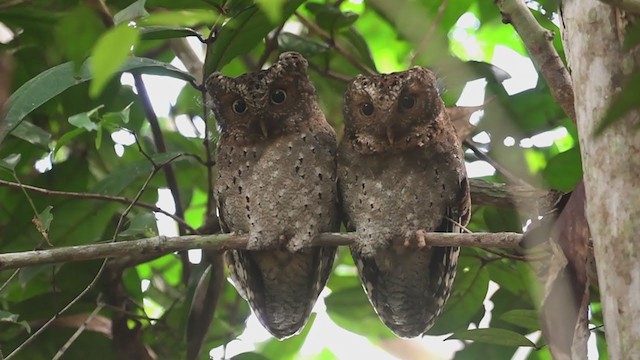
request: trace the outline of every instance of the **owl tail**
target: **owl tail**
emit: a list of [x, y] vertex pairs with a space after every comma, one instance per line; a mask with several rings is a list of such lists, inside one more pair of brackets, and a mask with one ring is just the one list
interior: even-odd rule
[[239, 292], [248, 302], [261, 323], [276, 338], [281, 339], [294, 335], [303, 328], [320, 293], [326, 284], [331, 271], [336, 251], [336, 247], [318, 247], [305, 249], [300, 252], [294, 253], [284, 250], [252, 251], [241, 250], [228, 252], [227, 259], [232, 279]]
[[437, 317], [441, 312], [450, 294], [456, 270], [459, 247], [434, 247], [426, 251], [392, 247], [380, 249], [372, 256], [364, 256], [353, 246], [351, 251], [366, 293], [376, 312], [380, 318], [396, 335], [409, 338], [419, 336], [433, 326]]

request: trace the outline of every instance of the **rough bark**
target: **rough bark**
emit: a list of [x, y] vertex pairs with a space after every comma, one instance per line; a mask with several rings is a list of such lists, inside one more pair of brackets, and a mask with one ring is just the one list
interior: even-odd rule
[[574, 86], [576, 99], [575, 104], [583, 164], [587, 206], [586, 212], [593, 239], [609, 354], [612, 359], [640, 359], [640, 273], [640, 243], [637, 238], [640, 228], [640, 134], [636, 129], [640, 116], [640, 110], [630, 112], [598, 136], [592, 134], [607, 110], [612, 99], [622, 88], [631, 71], [638, 66], [638, 49], [627, 50], [623, 46], [624, 35], [629, 26], [630, 15], [596, 0], [568, 0], [563, 3], [561, 15], [564, 26], [563, 39]]

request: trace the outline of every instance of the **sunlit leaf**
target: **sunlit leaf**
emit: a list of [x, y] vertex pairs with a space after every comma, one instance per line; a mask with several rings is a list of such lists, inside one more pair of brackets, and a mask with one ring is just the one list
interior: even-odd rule
[[119, 25], [105, 33], [98, 41], [94, 47], [90, 60], [93, 77], [90, 87], [90, 94], [93, 98], [100, 94], [107, 82], [112, 78], [128, 57], [132, 49], [136, 44], [139, 38], [137, 30], [126, 25]]
[[9, 311], [0, 310], [0, 323], [11, 323], [16, 324], [21, 326], [29, 333], [31, 332], [31, 328], [27, 322], [23, 320], [19, 320], [19, 315], [8, 312]]
[[506, 346], [520, 346], [535, 347], [535, 344], [533, 343], [523, 335], [508, 330], [495, 328], [487, 328], [485, 329], [474, 329], [458, 331], [449, 336], [446, 340], [453, 339], [466, 340]]
[[281, 341], [274, 339], [268, 341], [262, 346], [258, 347], [261, 354], [269, 358], [275, 359], [275, 358], [283, 360], [294, 359], [304, 344], [305, 341], [316, 317], [316, 313], [312, 313], [307, 323], [301, 332], [297, 335]]
[[582, 177], [582, 166], [580, 150], [577, 146], [569, 150], [561, 153], [560, 153], [549, 159], [546, 167], [543, 172], [544, 177], [551, 188], [563, 191], [571, 191], [575, 187]]
[[267, 16], [271, 22], [276, 22], [280, 19], [283, 5], [287, 0], [255, 0], [256, 3], [262, 10]]
[[23, 121], [13, 130], [11, 134], [16, 137], [28, 142], [41, 148], [48, 151], [48, 146], [51, 139], [51, 134], [39, 127], [27, 121]]
[[19, 163], [22, 154], [14, 153], [2, 159], [0, 159], [0, 167], [12, 171], [14, 170], [16, 165]]
[[[71, 62], [59, 65], [44, 71], [28, 81], [12, 94], [8, 101], [4, 122], [0, 122], [0, 144], [7, 134], [14, 130], [28, 114], [49, 100], [72, 86], [85, 82], [92, 78], [89, 65], [90, 59], [83, 64], [77, 75]], [[169, 64], [148, 58], [129, 57], [121, 67], [119, 71], [137, 71], [145, 73], [168, 76], [191, 82], [195, 82], [194, 78], [189, 74], [178, 69]]]
[[359, 285], [355, 287], [346, 288], [335, 291], [325, 298], [325, 302], [327, 309], [327, 313], [332, 320], [341, 327], [358, 334], [372, 338], [389, 338], [394, 336], [388, 328], [386, 328], [376, 315], [363, 290]]
[[218, 19], [219, 14], [211, 9], [212, 10], [198, 9], [194, 9], [192, 10], [178, 10], [172, 11], [156, 12], [148, 16], [138, 20], [137, 23], [141, 26], [145, 27], [154, 26], [169, 26], [192, 27], [201, 24], [213, 24]]
[[105, 26], [97, 15], [95, 10], [89, 8], [81, 5], [66, 14], [59, 20], [55, 30], [56, 40], [68, 59], [74, 62], [76, 69], [79, 69], [84, 59], [90, 54], [91, 50], [102, 32], [105, 30]]
[[137, 0], [130, 5], [120, 11], [114, 15], [113, 20], [116, 25], [123, 23], [127, 23], [138, 18], [149, 15], [145, 8], [146, 0]]
[[219, 70], [230, 61], [237, 56], [247, 52], [255, 47], [274, 27], [283, 22], [296, 10], [303, 0], [287, 0], [283, 7], [281, 14], [281, 18], [277, 21], [270, 21], [265, 13], [261, 11], [259, 7], [255, 6], [248, 7], [225, 23], [220, 29], [214, 43], [208, 46], [205, 62], [205, 76], [213, 72]]
[[530, 330], [540, 330], [539, 315], [536, 310], [516, 309], [503, 313], [500, 317], [501, 320], [526, 328]]

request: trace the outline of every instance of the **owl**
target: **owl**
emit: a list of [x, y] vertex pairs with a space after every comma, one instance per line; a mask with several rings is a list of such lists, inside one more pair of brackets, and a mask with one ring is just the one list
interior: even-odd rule
[[315, 90], [307, 74], [308, 62], [299, 54], [290, 52], [280, 55], [277, 61], [268, 69], [231, 78], [218, 73], [212, 74], [206, 81], [209, 102], [219, 125], [220, 136], [216, 156], [218, 175], [214, 188], [220, 220], [225, 231], [249, 234], [247, 250], [227, 251], [226, 258], [234, 285], [247, 301], [262, 324], [271, 334], [280, 339], [293, 335], [303, 327], [320, 292], [326, 283], [335, 257], [336, 247], [309, 247], [319, 233], [336, 231], [340, 228], [337, 208], [336, 165], [337, 142], [335, 132], [326, 120], [318, 105]]
[[377, 76], [358, 76], [348, 84], [344, 99], [345, 130], [338, 152], [338, 189], [348, 229], [356, 232], [356, 240], [350, 249], [366, 293], [378, 316], [394, 333], [402, 337], [414, 337], [422, 334], [432, 326], [448, 298], [453, 284], [459, 252], [458, 247], [430, 247], [426, 232], [458, 232], [468, 223], [470, 204], [469, 187], [460, 143], [437, 90], [436, 80], [432, 72], [425, 68], [415, 67], [407, 71]]

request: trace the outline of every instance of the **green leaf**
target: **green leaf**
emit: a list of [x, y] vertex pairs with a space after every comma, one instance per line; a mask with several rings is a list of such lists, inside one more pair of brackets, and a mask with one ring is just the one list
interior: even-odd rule
[[556, 155], [549, 160], [546, 167], [543, 172], [543, 175], [551, 188], [563, 191], [572, 191], [582, 178], [582, 167], [580, 151], [579, 147], [577, 146], [571, 149]]
[[506, 322], [531, 330], [540, 330], [539, 316], [538, 312], [534, 310], [520, 309], [514, 309], [516, 310], [511, 310], [504, 313], [500, 316], [500, 319]]
[[68, 122], [78, 128], [83, 128], [88, 131], [92, 131], [97, 130], [98, 126], [89, 118], [95, 114], [100, 108], [104, 107], [101, 105], [86, 112], [81, 113], [73, 115], [69, 117]]
[[329, 4], [313, 3], [306, 3], [306, 8], [315, 15], [317, 24], [322, 28], [330, 32], [350, 26], [358, 19], [359, 15], [356, 13], [349, 11], [343, 12], [334, 6]]
[[390, 338], [394, 337], [391, 331], [379, 320], [367, 298], [361, 286], [356, 286], [337, 290], [325, 298], [327, 313], [334, 322], [345, 329], [372, 339], [383, 338]]
[[119, 126], [127, 124], [129, 121], [131, 107], [134, 103], [129, 103], [124, 109], [119, 112], [108, 112], [101, 116], [100, 124], [106, 127], [111, 130], [118, 128]]
[[109, 81], [123, 64], [130, 53], [133, 47], [137, 44], [139, 36], [137, 30], [126, 25], [119, 25], [105, 33], [98, 41], [95, 46], [90, 60], [93, 79], [91, 83], [89, 92], [92, 97], [97, 97]]
[[468, 328], [469, 324], [472, 322], [478, 323], [484, 315], [484, 307], [483, 302], [487, 293], [489, 282], [489, 274], [486, 268], [478, 258], [464, 255], [459, 258], [458, 268], [451, 295], [445, 306], [443, 312], [437, 320], [435, 325], [428, 331], [428, 335], [440, 335], [449, 333]]
[[156, 236], [158, 232], [157, 226], [156, 219], [154, 214], [150, 212], [145, 212], [137, 215], [133, 217], [130, 221], [129, 225], [125, 231], [120, 232], [120, 235], [124, 236], [128, 236], [143, 235], [146, 237]]
[[47, 231], [49, 230], [51, 222], [53, 219], [53, 215], [51, 211], [53, 207], [49, 204], [41, 213], [37, 215], [38, 219], [40, 222], [42, 229], [42, 230]]
[[[94, 186], [92, 192], [101, 194], [116, 195], [123, 191], [126, 188], [134, 181], [139, 178], [147, 175], [152, 171], [153, 167], [151, 163], [146, 159], [143, 159], [127, 164], [110, 173], [107, 177], [103, 179]], [[151, 159], [157, 164], [161, 164], [181, 154], [179, 153], [171, 152], [151, 155]], [[176, 161], [180, 160], [179, 157]]]
[[157, 40], [175, 38], [187, 37], [191, 36], [195, 36], [201, 39], [202, 35], [198, 32], [190, 28], [186, 27], [164, 26], [147, 26], [139, 28], [139, 32], [141, 39], [146, 40]]
[[127, 23], [138, 18], [143, 17], [149, 15], [145, 8], [146, 0], [138, 0], [133, 3], [125, 8], [114, 15], [113, 20], [116, 25], [123, 23]]
[[328, 45], [311, 39], [287, 32], [281, 32], [278, 37], [278, 46], [283, 51], [296, 51], [308, 58], [327, 51], [330, 49]]
[[51, 134], [39, 127], [27, 121], [23, 121], [13, 130], [12, 135], [39, 147], [45, 150], [49, 149], [48, 145], [51, 139]]
[[29, 325], [26, 321], [22, 320], [23, 321], [19, 321], [19, 316], [18, 314], [14, 314], [10, 312], [2, 310], [0, 310], [0, 322], [11, 323], [16, 324], [21, 326], [29, 333], [31, 333], [31, 329]]
[[276, 22], [280, 19], [283, 5], [287, 0], [255, 0], [256, 3], [262, 10], [267, 16], [271, 22]]
[[81, 5], [64, 15], [58, 22], [55, 30], [56, 42], [60, 47], [68, 59], [74, 62], [76, 70], [80, 68], [82, 62], [89, 54], [93, 46], [99, 38], [101, 33], [106, 30], [100, 18], [96, 15], [96, 11]]
[[199, 10], [196, 9], [192, 10], [182, 10], [159, 12], [154, 13], [137, 21], [138, 25], [145, 27], [150, 26], [179, 26], [194, 27], [203, 23], [212, 24], [217, 21], [220, 15], [212, 10]]
[[510, 209], [500, 209], [493, 207], [486, 207], [486, 208], [483, 214], [486, 225], [491, 232], [500, 232], [505, 231], [518, 232], [522, 232], [522, 225], [517, 212]]
[[16, 153], [12, 154], [11, 154], [3, 159], [0, 159], [0, 167], [1, 167], [8, 170], [12, 172], [14, 171], [15, 167], [19, 162], [22, 154]]
[[[88, 81], [93, 77], [89, 69], [90, 58], [83, 65], [76, 74], [71, 62], [66, 63], [56, 66], [45, 71], [28, 81], [12, 94], [8, 101], [4, 122], [0, 122], [0, 144], [8, 133], [13, 131], [28, 114], [49, 100], [72, 86]], [[195, 83], [195, 79], [189, 74], [180, 70], [169, 64], [152, 59], [136, 57], [128, 57], [118, 71], [125, 72], [137, 71], [145, 73], [168, 76]]]
[[207, 76], [215, 71], [219, 70], [237, 56], [248, 52], [254, 48], [273, 28], [282, 23], [305, 1], [303, 0], [288, 0], [283, 7], [279, 21], [270, 21], [265, 13], [261, 11], [259, 7], [255, 6], [250, 6], [233, 17], [224, 24], [220, 29], [214, 43], [208, 46], [205, 62], [205, 76]]
[[316, 313], [312, 313], [309, 320], [300, 334], [281, 341], [274, 339], [269, 340], [263, 347], [259, 347], [261, 354], [271, 359], [287, 360], [296, 358], [296, 356], [304, 344], [305, 341], [316, 317]]
[[70, 131], [66, 133], [58, 139], [54, 148], [53, 153], [54, 158], [61, 147], [65, 145], [70, 141], [80, 135], [86, 133], [87, 130], [83, 128], [77, 128], [75, 129]]
[[229, 360], [270, 360], [269, 358], [261, 354], [254, 352], [246, 352], [234, 356]]
[[475, 329], [458, 331], [449, 336], [446, 340], [454, 339], [474, 341], [491, 344], [509, 346], [517, 346], [536, 347], [534, 343], [529, 340], [525, 336], [509, 330], [494, 328], [487, 328], [483, 329]]

